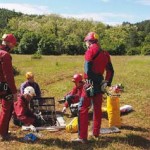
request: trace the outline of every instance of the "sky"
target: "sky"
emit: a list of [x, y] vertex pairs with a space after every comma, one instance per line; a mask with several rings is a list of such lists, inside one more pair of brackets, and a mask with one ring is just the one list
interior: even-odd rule
[[35, 14], [39, 15], [56, 14], [67, 18], [71, 17], [79, 19], [86, 19], [95, 21], [99, 21], [105, 24], [112, 25], [119, 25], [123, 23], [124, 22], [136, 23], [147, 20], [150, 20], [150, 0], [0, 0], [0, 8], [4, 8], [18, 12], [21, 12], [27, 14]]

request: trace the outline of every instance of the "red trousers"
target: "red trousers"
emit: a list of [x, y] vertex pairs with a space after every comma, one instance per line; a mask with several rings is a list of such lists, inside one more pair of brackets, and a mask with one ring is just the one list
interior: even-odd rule
[[89, 107], [92, 103], [93, 107], [93, 135], [95, 136], [99, 136], [101, 124], [102, 113], [101, 109], [102, 101], [102, 94], [97, 94], [94, 96], [89, 98], [86, 94], [84, 90], [83, 89], [79, 104], [79, 112], [78, 123], [79, 127], [78, 132], [80, 140], [81, 139], [87, 139], [88, 135], [88, 113]]
[[7, 136], [9, 127], [9, 124], [11, 117], [13, 109], [13, 101], [7, 101], [3, 99], [1, 99], [1, 103], [2, 107], [1, 105], [0, 120], [0, 135], [3, 136]]

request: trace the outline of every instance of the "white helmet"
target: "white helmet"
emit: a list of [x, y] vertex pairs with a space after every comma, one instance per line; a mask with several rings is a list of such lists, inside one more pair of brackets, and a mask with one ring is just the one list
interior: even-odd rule
[[34, 88], [30, 86], [27, 86], [24, 90], [24, 94], [28, 94], [32, 96], [35, 96], [36, 94]]

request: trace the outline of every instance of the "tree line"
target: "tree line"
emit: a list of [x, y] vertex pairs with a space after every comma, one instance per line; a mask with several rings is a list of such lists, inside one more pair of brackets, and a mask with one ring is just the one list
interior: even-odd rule
[[83, 41], [85, 36], [88, 32], [92, 31], [96, 32], [99, 36], [100, 40], [99, 41], [102, 48], [107, 50], [112, 55], [150, 55], [150, 20], [146, 20], [135, 24], [132, 24], [128, 22], [123, 22], [122, 25], [114, 26], [107, 25], [101, 22], [98, 22], [91, 20], [68, 18], [64, 18], [60, 16], [55, 14], [47, 15], [29, 15], [12, 11], [5, 9], [0, 9], [0, 36], [5, 33], [13, 33], [17, 37], [18, 43], [17, 47], [15, 49], [14, 53], [19, 54], [32, 54], [39, 53], [43, 55], [59, 55], [63, 54], [72, 55], [80, 55], [85, 53], [85, 46]]

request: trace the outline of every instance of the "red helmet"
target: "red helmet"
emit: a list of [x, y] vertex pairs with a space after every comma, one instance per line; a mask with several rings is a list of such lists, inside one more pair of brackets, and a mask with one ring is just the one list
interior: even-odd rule
[[98, 34], [97, 34], [94, 32], [89, 32], [84, 39], [84, 41], [98, 41], [99, 37]]
[[14, 45], [18, 44], [17, 43], [17, 41], [14, 35], [12, 34], [5, 34], [2, 36], [2, 40], [6, 42], [12, 43]]
[[82, 75], [80, 74], [75, 74], [72, 79], [73, 82], [78, 83], [78, 82], [82, 81]]

